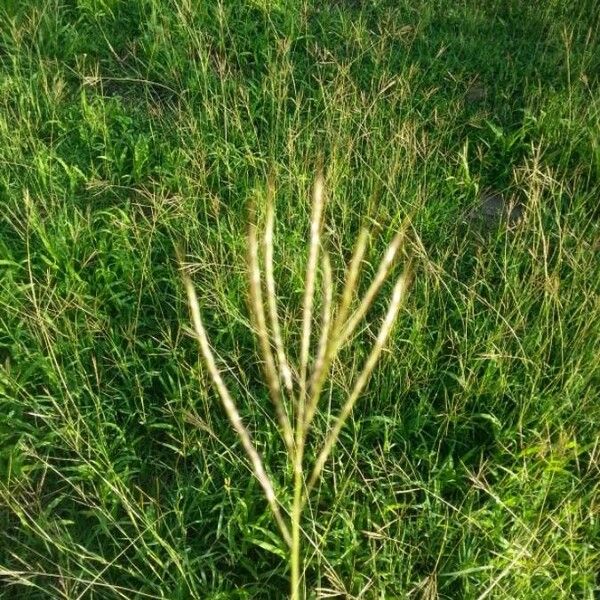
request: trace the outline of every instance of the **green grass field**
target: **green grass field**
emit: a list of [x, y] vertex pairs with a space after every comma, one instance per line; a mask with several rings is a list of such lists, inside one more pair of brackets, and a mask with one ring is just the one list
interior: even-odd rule
[[[0, 599], [197, 599], [286, 598], [290, 588], [289, 552], [208, 375], [194, 338], [177, 252], [183, 251], [219, 367], [272, 479], [286, 519], [293, 493], [293, 476], [261, 372], [261, 354], [252, 330], [247, 291], [246, 242], [249, 204], [254, 201], [263, 224], [269, 178], [275, 187], [275, 273], [286, 352], [298, 361], [312, 187], [320, 162], [324, 166], [327, 203], [324, 236], [338, 290], [361, 225], [373, 230], [358, 291], [363, 294], [385, 248], [407, 217], [411, 222], [394, 275], [411, 259], [415, 278], [390, 340], [323, 470], [302, 518], [303, 591], [307, 598], [592, 600], [600, 595], [600, 260], [600, 10], [595, 0], [364, 0], [3, 0], [0, 4]], [[358, 331], [334, 362], [310, 435], [306, 460], [312, 460], [372, 346], [394, 281], [390, 278]], [[519, 208], [519, 221], [479, 218], [482, 199], [492, 197]], [[314, 326], [318, 332], [321, 295], [317, 284]]]

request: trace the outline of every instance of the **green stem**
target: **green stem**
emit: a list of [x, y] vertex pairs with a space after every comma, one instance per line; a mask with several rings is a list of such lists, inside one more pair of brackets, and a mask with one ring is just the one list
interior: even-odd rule
[[291, 600], [302, 600], [304, 596], [302, 592], [301, 559], [301, 520], [303, 505], [302, 497], [303, 485], [303, 478], [302, 467], [304, 446], [303, 442], [298, 435], [296, 442], [296, 450], [294, 454], [294, 493], [291, 520], [291, 587], [290, 596]]

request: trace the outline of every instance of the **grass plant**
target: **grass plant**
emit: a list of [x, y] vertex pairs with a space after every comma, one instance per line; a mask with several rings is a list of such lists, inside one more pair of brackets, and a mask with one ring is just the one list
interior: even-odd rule
[[[410, 276], [408, 272], [400, 276], [392, 291], [388, 309], [371, 351], [338, 415], [327, 432], [308, 479], [306, 475], [305, 454], [310, 426], [318, 408], [322, 390], [336, 355], [367, 312], [387, 276], [400, 247], [404, 232], [395, 236], [379, 266], [374, 280], [353, 314], [347, 318], [355, 293], [368, 233], [362, 230], [351, 260], [348, 274], [335, 315], [332, 310], [333, 286], [330, 260], [322, 245], [322, 224], [325, 201], [323, 175], [319, 174], [314, 185], [310, 229], [310, 245], [305, 278], [300, 359], [297, 377], [293, 378], [280, 332], [274, 279], [273, 250], [274, 209], [270, 185], [266, 231], [264, 236], [266, 284], [272, 339], [266, 323], [259, 258], [259, 245], [254, 215], [250, 218], [248, 241], [248, 263], [250, 307], [264, 364], [264, 376], [277, 417], [293, 477], [293, 501], [289, 509], [289, 527], [280, 510], [281, 501], [246, 428], [242, 423], [239, 411], [220, 374], [202, 322], [199, 303], [190, 276], [183, 275], [196, 335], [208, 371], [232, 426], [238, 435], [252, 465], [253, 472], [261, 486], [284, 541], [289, 546], [290, 580], [290, 597], [295, 600], [307, 597], [303, 584], [301, 539], [303, 510], [312, 489], [319, 479], [324, 466], [336, 443], [340, 433], [365, 387], [387, 341], [407, 291]], [[310, 350], [313, 327], [313, 312], [319, 253], [321, 253], [323, 291], [321, 329], [317, 351], [309, 375]], [[271, 345], [276, 348], [279, 366], [275, 362]], [[285, 387], [287, 398], [281, 393]]]
[[[598, 210], [600, 191], [600, 25], [597, 1], [311, 0], [3, 0], [0, 4], [0, 600], [268, 599], [289, 597], [290, 589], [313, 598], [593, 600], [598, 594], [600, 276]], [[382, 331], [395, 289], [391, 271], [411, 268], [416, 274], [393, 329]], [[193, 281], [206, 337], [200, 352], [182, 272]], [[327, 169], [319, 199], [318, 156]]]

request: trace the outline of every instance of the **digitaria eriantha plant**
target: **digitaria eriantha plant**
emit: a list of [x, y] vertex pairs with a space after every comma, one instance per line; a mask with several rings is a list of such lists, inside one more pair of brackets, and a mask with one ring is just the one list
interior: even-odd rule
[[[242, 421], [234, 398], [221, 376], [202, 321], [200, 307], [192, 281], [184, 271], [184, 279], [194, 330], [206, 367], [226, 413], [248, 457], [254, 475], [260, 484], [282, 537], [289, 550], [290, 580], [290, 598], [299, 600], [306, 595], [302, 561], [302, 539], [306, 535], [302, 528], [303, 511], [345, 424], [364, 389], [384, 348], [407, 292], [410, 281], [410, 266], [397, 280], [392, 291], [387, 310], [374, 343], [337, 416], [330, 423], [321, 446], [313, 449], [316, 459], [309, 465], [305, 457], [309, 431], [319, 405], [319, 400], [329, 376], [331, 366], [343, 345], [349, 340], [365, 316], [389, 273], [402, 244], [405, 226], [393, 237], [364, 296], [358, 300], [354, 299], [369, 237], [367, 229], [361, 230], [345, 275], [342, 289], [335, 305], [331, 265], [327, 251], [322, 246], [323, 213], [325, 204], [323, 175], [318, 175], [314, 184], [311, 213], [309, 250], [304, 284], [302, 324], [298, 365], [294, 368], [290, 364], [281, 333], [276, 296], [273, 261], [273, 236], [275, 219], [273, 197], [273, 185], [269, 185], [266, 219], [263, 239], [260, 245], [254, 211], [250, 214], [248, 234], [248, 263], [250, 312], [262, 359], [264, 380], [269, 392], [285, 447], [293, 479], [293, 493], [290, 507], [282, 502], [246, 427]], [[316, 352], [311, 355], [314, 304], [318, 270], [322, 275], [322, 311]], [[264, 282], [261, 272], [261, 255], [264, 266]]]

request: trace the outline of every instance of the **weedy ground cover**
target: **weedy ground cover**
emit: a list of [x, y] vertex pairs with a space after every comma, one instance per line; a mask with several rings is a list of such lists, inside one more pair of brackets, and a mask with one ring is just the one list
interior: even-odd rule
[[[339, 289], [363, 225], [372, 232], [356, 296], [364, 296], [390, 241], [410, 215], [403, 253], [412, 258], [415, 280], [376, 368], [327, 460], [302, 515], [304, 584], [310, 597], [409, 598], [593, 598], [598, 589], [598, 445], [600, 76], [599, 13], [595, 2], [303, 2], [194, 2], [182, 0], [45, 0], [2, 3], [0, 22], [0, 598], [277, 598], [289, 594], [289, 552], [198, 353], [176, 250], [182, 247], [217, 363], [285, 508], [293, 505], [293, 479], [262, 370], [264, 360], [247, 301], [248, 205], [254, 201], [263, 227], [271, 180], [276, 221], [272, 278], [276, 282], [282, 341], [294, 365], [300, 353], [312, 186], [320, 157], [327, 168], [323, 235], [331, 260], [331, 287]], [[332, 366], [312, 423], [307, 460], [313, 461], [373, 346], [394, 282], [392, 277]], [[313, 323], [319, 331], [319, 294]]]

